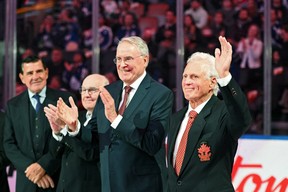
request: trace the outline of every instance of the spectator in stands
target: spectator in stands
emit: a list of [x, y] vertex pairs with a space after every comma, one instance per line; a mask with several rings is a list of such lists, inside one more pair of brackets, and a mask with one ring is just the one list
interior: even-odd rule
[[205, 26], [207, 25], [208, 21], [208, 16], [209, 16], [207, 12], [204, 8], [201, 3], [201, 0], [192, 0], [190, 4], [190, 8], [184, 12], [186, 13], [184, 14], [190, 14], [192, 16], [195, 23], [197, 27], [197, 28], [201, 29]]
[[101, 6], [102, 6], [105, 17], [109, 19], [114, 18], [119, 14], [119, 10], [117, 2], [114, 0], [102, 0], [101, 2]]
[[223, 13], [219, 11], [218, 11], [212, 16], [212, 20], [210, 24], [211, 25], [209, 25], [212, 31], [212, 33], [215, 39], [216, 39], [220, 36], [225, 36], [226, 38], [226, 34], [227, 28], [224, 23]]
[[63, 48], [65, 48], [68, 42], [76, 42], [78, 45], [80, 42], [80, 28], [78, 24], [76, 18], [75, 20], [73, 12], [71, 9], [67, 9], [67, 8], [61, 11], [59, 15], [57, 24], [56, 25], [56, 31], [57, 29], [56, 36], [57, 39], [56, 39], [55, 43], [57, 43], [56, 46]]
[[55, 38], [56, 29], [55, 22], [53, 16], [50, 14], [49, 14], [45, 16], [41, 24], [40, 25], [38, 33], [34, 41], [35, 50], [38, 50], [38, 52], [44, 51], [42, 52], [47, 52], [46, 54], [47, 56], [55, 45], [56, 37]]
[[227, 37], [233, 37], [234, 31], [233, 32], [233, 28], [235, 25], [235, 15], [236, 13], [233, 8], [232, 1], [233, 0], [223, 0], [222, 3], [222, 9], [221, 7], [220, 12], [222, 12], [223, 16], [223, 22], [224, 24], [227, 28]]
[[[55, 76], [61, 77], [59, 78], [62, 79], [62, 74], [65, 68], [64, 65], [65, 61], [62, 49], [58, 47], [54, 47], [52, 50], [50, 57], [50, 58], [47, 59], [46, 64], [49, 70], [49, 74], [48, 83], [49, 83], [51, 79]], [[61, 86], [63, 84], [62, 80], [61, 82]]]
[[167, 31], [172, 31], [170, 32], [174, 34], [174, 38], [175, 37], [176, 31], [176, 18], [175, 14], [172, 10], [168, 10], [166, 13], [165, 18], [165, 23], [157, 29], [156, 36], [155, 34], [155, 39], [156, 43], [159, 43], [167, 38], [167, 35], [164, 33], [167, 33]]
[[137, 22], [135, 19], [133, 14], [131, 13], [125, 13], [127, 14], [122, 17], [123, 21], [123, 25], [117, 30], [115, 38], [115, 44], [118, 44], [118, 40], [119, 41], [124, 37], [136, 36], [140, 36], [141, 32], [140, 33], [140, 28], [138, 27]]
[[[270, 11], [271, 25], [272, 44], [273, 47], [281, 48], [283, 43], [282, 40], [281, 36], [282, 32], [282, 17], [281, 19], [282, 14], [277, 14], [276, 10], [275, 9], [271, 9]], [[264, 23], [264, 15], [262, 19]]]
[[[99, 27], [98, 30], [98, 34], [100, 50], [103, 51], [109, 49], [113, 42], [113, 34], [111, 28], [106, 24], [106, 20], [103, 16], [99, 15], [98, 22]], [[93, 38], [91, 22], [92, 23], [91, 19], [93, 19], [90, 16], [90, 22], [89, 26], [90, 27], [86, 26], [86, 30], [83, 31], [83, 47], [86, 53], [90, 52], [92, 52]], [[86, 54], [85, 53], [86, 57], [90, 57], [93, 54], [91, 53], [90, 54]]]
[[251, 19], [249, 15], [248, 10], [245, 8], [241, 8], [243, 9], [240, 9], [237, 15], [237, 17], [235, 21], [235, 25], [232, 29], [234, 33], [233, 38], [234, 39], [238, 42], [239, 41], [246, 36], [248, 29], [251, 24]]
[[259, 38], [259, 29], [257, 25], [253, 24], [249, 27], [248, 31], [247, 36], [240, 41], [237, 48], [236, 52], [240, 55], [241, 58], [239, 83], [242, 87], [244, 90], [257, 88], [256, 87], [262, 82], [262, 68], [263, 70], [262, 61], [263, 43]]
[[63, 73], [63, 81], [65, 84], [68, 90], [69, 90], [75, 93], [78, 92], [79, 89], [83, 80], [89, 73], [89, 71], [85, 63], [83, 55], [79, 52], [75, 52], [73, 56], [73, 60], [72, 63], [64, 62], [65, 69]]
[[272, 99], [271, 103], [272, 113], [272, 120], [280, 120], [282, 115], [281, 116], [282, 110], [282, 106], [279, 105], [279, 101], [280, 101], [288, 82], [287, 81], [288, 77], [287, 76], [288, 73], [287, 66], [285, 66], [283, 61], [281, 57], [280, 50], [276, 49], [274, 49], [272, 55], [272, 94]]

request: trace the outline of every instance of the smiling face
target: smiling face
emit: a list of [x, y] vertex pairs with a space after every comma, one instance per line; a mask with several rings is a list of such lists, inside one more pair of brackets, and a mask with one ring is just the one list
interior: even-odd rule
[[121, 41], [117, 48], [116, 57], [117, 62], [116, 63], [117, 67], [117, 71], [120, 79], [127, 84], [130, 85], [141, 76], [144, 72], [148, 64], [148, 56], [143, 55], [136, 46], [127, 41], [123, 41], [122, 43]]
[[46, 86], [48, 77], [48, 70], [47, 68], [45, 69], [43, 64], [41, 60], [39, 60], [35, 62], [23, 63], [22, 66], [22, 73], [19, 74], [19, 76], [23, 84], [25, 84], [30, 91], [34, 93], [38, 93]]
[[184, 70], [182, 80], [182, 88], [184, 95], [185, 99], [189, 101], [192, 107], [194, 108], [208, 99], [213, 95], [213, 89], [216, 83], [216, 78], [214, 77], [209, 78], [205, 69], [200, 62], [196, 62], [198, 63], [188, 63]]

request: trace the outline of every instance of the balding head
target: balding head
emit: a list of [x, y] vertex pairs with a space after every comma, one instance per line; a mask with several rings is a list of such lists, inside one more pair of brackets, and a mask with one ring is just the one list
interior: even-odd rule
[[84, 80], [81, 87], [82, 92], [81, 93], [81, 99], [83, 107], [88, 111], [93, 112], [93, 110], [96, 104], [97, 100], [99, 96], [99, 87], [104, 86], [109, 84], [109, 82], [107, 78], [105, 76], [97, 74], [93, 74], [88, 76], [84, 79]]

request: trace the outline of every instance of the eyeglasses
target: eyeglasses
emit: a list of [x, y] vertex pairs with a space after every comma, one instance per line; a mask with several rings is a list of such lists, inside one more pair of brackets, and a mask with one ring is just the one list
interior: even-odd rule
[[82, 94], [86, 93], [87, 90], [88, 92], [88, 94], [93, 94], [99, 92], [99, 89], [95, 87], [91, 87], [86, 89], [87, 88], [82, 88], [82, 86], [79, 90], [80, 94]]
[[122, 61], [127, 64], [129, 64], [135, 59], [144, 55], [140, 55], [136, 57], [129, 56], [123, 57], [123, 60], [121, 57], [117, 57], [113, 59], [113, 62], [116, 64], [118, 64], [122, 62]]

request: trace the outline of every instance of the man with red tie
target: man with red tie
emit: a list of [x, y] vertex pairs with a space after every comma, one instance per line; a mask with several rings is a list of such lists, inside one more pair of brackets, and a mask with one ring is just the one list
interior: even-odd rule
[[[159, 165], [154, 156], [161, 148], [164, 140], [165, 132], [172, 109], [173, 99], [173, 92], [166, 87], [155, 81], [146, 71], [149, 61], [149, 52], [147, 44], [139, 37], [135, 36], [122, 38], [117, 47], [116, 56], [114, 60], [120, 80], [103, 87], [99, 87], [101, 100], [98, 100], [91, 119], [87, 125], [87, 129], [83, 129], [83, 125], [77, 120], [77, 108], [73, 102], [71, 102], [71, 108], [64, 104], [60, 98], [57, 105], [59, 118], [68, 126], [70, 131], [74, 133], [79, 132], [82, 141], [92, 143], [97, 146], [99, 143], [100, 155], [101, 186], [103, 192], [159, 192], [163, 191], [161, 172]], [[97, 133], [95, 138], [93, 133]]]
[[[234, 191], [231, 179], [231, 175], [234, 157], [237, 147], [238, 139], [247, 129], [251, 121], [251, 116], [248, 107], [246, 99], [240, 88], [232, 77], [229, 71], [232, 58], [232, 48], [229, 42], [223, 37], [219, 37], [221, 49], [215, 49], [215, 57], [206, 53], [194, 53], [188, 60], [183, 73], [182, 86], [185, 98], [190, 104], [173, 115], [170, 120], [170, 124], [168, 132], [167, 151], [168, 179], [168, 192], [189, 192]], [[219, 87], [224, 100], [221, 100], [216, 96], [218, 92]]]

